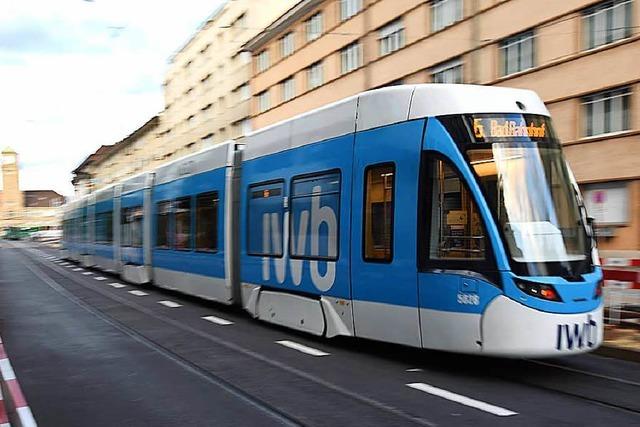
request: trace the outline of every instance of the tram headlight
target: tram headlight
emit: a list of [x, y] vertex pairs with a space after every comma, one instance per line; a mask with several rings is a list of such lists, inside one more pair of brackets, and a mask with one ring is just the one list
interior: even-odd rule
[[603, 288], [604, 282], [603, 280], [599, 280], [597, 284], [595, 289], [594, 296], [593, 298], [596, 299], [601, 298], [603, 293]]
[[550, 301], [558, 302], [562, 302], [561, 298], [555, 289], [552, 285], [521, 281], [522, 280], [516, 280], [515, 282], [519, 289], [525, 293], [532, 296]]

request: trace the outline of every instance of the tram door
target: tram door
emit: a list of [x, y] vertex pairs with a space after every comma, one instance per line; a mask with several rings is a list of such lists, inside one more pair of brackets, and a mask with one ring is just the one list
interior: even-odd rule
[[424, 121], [413, 121], [362, 132], [356, 134], [352, 195], [351, 264], [353, 309], [355, 332], [357, 336], [420, 347], [421, 339], [417, 295], [416, 244], [418, 178], [422, 136]]

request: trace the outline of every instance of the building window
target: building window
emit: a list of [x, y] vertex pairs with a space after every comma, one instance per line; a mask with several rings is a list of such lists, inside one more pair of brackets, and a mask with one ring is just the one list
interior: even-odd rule
[[500, 43], [501, 71], [504, 76], [523, 71], [534, 67], [534, 35], [533, 31], [528, 31], [506, 39]]
[[[326, 173], [310, 176], [306, 176], [292, 179], [290, 210], [291, 219], [290, 223], [289, 244], [291, 257], [320, 259], [334, 261], [338, 259], [339, 249], [339, 224], [341, 177], [338, 170]], [[313, 217], [322, 219], [316, 221]]]
[[173, 212], [175, 220], [174, 235], [174, 248], [177, 250], [191, 250], [191, 244], [190, 240], [191, 230], [191, 199], [189, 197], [178, 199], [174, 202], [174, 207]]
[[341, 58], [341, 73], [345, 74], [354, 70], [358, 68], [362, 65], [362, 51], [361, 46], [358, 42], [354, 42], [341, 50], [340, 54]]
[[238, 90], [239, 92], [240, 101], [244, 101], [250, 99], [251, 96], [249, 84], [244, 84], [240, 86]]
[[214, 134], [212, 133], [210, 133], [205, 136], [201, 138], [201, 145], [204, 147], [209, 147], [213, 145], [213, 138]]
[[310, 90], [320, 86], [323, 84], [323, 70], [322, 61], [312, 64], [307, 70], [307, 88]]
[[263, 50], [257, 57], [257, 68], [258, 72], [262, 72], [269, 68], [269, 51], [267, 50]]
[[358, 13], [362, 10], [362, 0], [340, 0], [340, 12], [341, 20], [346, 20], [350, 18]]
[[386, 25], [379, 30], [379, 48], [381, 57], [404, 47], [405, 41], [405, 33], [402, 21], [398, 20]]
[[463, 19], [463, 0], [434, 0], [431, 4], [432, 26], [432, 30], [434, 33]]
[[267, 111], [270, 107], [270, 95], [269, 90], [266, 90], [257, 95], [258, 101], [258, 109], [260, 113]]
[[249, 64], [251, 61], [251, 52], [245, 51], [243, 51], [239, 53], [239, 57], [241, 64]]
[[295, 81], [293, 76], [292, 76], [281, 82], [281, 86], [282, 102], [287, 101], [295, 97]]
[[196, 241], [196, 251], [209, 252], [218, 252], [218, 207], [219, 201], [217, 192], [211, 192], [198, 195], [196, 199], [196, 231], [195, 235]]
[[306, 40], [309, 42], [314, 40], [318, 38], [322, 34], [323, 28], [323, 20], [322, 13], [318, 12], [312, 16], [305, 22], [305, 26]]
[[294, 33], [290, 32], [280, 39], [280, 48], [282, 58], [292, 55], [294, 51], [295, 46], [294, 45]]
[[246, 14], [242, 13], [235, 21], [232, 25], [233, 26], [240, 29], [246, 29], [247, 27], [247, 21]]
[[240, 121], [240, 130], [242, 135], [244, 136], [248, 134], [252, 131], [251, 120], [248, 118], [246, 118]]
[[463, 83], [463, 66], [462, 61], [458, 60], [450, 61], [432, 69], [431, 71], [432, 75], [432, 79], [433, 83], [438, 83], [459, 84]]
[[163, 249], [168, 249], [170, 241], [170, 226], [169, 228], [170, 221], [169, 221], [171, 209], [171, 203], [168, 201], [157, 203], [156, 232], [156, 247]]
[[615, 0], [601, 3], [587, 9], [583, 13], [583, 37], [585, 49], [590, 49], [617, 41], [632, 36], [632, 13], [631, 9], [632, 5], [632, 0]]
[[363, 251], [364, 261], [391, 262], [393, 255], [393, 228], [394, 206], [394, 189], [395, 167], [392, 163], [368, 167], [365, 173], [366, 184], [364, 213], [364, 229], [363, 236], [364, 240]]
[[247, 233], [248, 240], [247, 245], [247, 253], [251, 255], [281, 257], [283, 254], [283, 230], [284, 208], [284, 196], [283, 192], [284, 186], [283, 180], [266, 184], [254, 184], [249, 187], [249, 198], [247, 206], [248, 210]]
[[628, 130], [630, 129], [630, 105], [631, 91], [628, 87], [619, 89], [602, 92], [582, 98], [583, 112], [583, 135], [587, 137], [597, 135]]

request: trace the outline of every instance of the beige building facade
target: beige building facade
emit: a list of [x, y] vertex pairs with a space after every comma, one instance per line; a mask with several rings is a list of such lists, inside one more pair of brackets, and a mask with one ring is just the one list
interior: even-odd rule
[[228, 139], [240, 137], [252, 129], [250, 105], [251, 95], [249, 82], [251, 77], [251, 55], [241, 49], [243, 45], [296, 3], [295, 0], [236, 0], [227, 2], [209, 18], [188, 42], [171, 59], [164, 85], [165, 109], [161, 117], [159, 132], [160, 161], [175, 156], [180, 156]]
[[635, 0], [430, 0], [302, 0], [244, 46], [253, 55], [252, 102], [252, 126], [258, 129], [368, 89], [403, 83], [471, 83], [533, 89], [542, 97], [551, 112], [566, 155], [582, 188], [587, 206], [597, 222], [601, 249], [640, 249], [640, 4]]

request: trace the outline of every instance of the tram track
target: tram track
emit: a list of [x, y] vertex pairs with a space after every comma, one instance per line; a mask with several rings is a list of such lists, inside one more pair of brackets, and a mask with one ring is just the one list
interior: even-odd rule
[[[396, 407], [366, 396], [338, 385], [280, 361], [268, 357], [255, 351], [217, 336], [205, 332], [180, 321], [161, 314], [144, 306], [101, 288], [88, 287], [85, 282], [75, 275], [56, 265], [44, 262], [32, 248], [13, 246], [28, 255], [29, 261], [50, 270], [81, 287], [146, 315], [166, 324], [252, 359], [316, 385], [354, 401], [397, 418], [411, 424], [432, 427], [438, 424], [421, 417], [415, 416]], [[58, 289], [53, 289], [85, 308], [129, 335], [133, 334], [138, 340], [176, 360], [198, 371], [202, 375], [206, 375], [211, 381], [230, 386], [230, 390], [240, 393], [243, 398], [250, 400], [276, 418], [281, 417], [284, 425], [306, 425], [305, 422], [246, 392], [219, 376], [212, 373], [177, 354], [170, 349], [140, 333], [100, 310], [83, 301], [41, 270], [42, 280], [46, 279], [56, 284]], [[37, 270], [25, 263], [25, 266], [35, 274]]]
[[526, 373], [526, 375], [509, 375], [499, 374], [504, 378], [514, 380], [538, 388], [570, 396], [618, 410], [629, 412], [635, 414], [640, 414], [640, 383], [632, 381], [591, 372], [538, 360], [522, 359], [524, 365], [509, 371], [515, 372]]
[[33, 256], [31, 262], [23, 263], [25, 267], [55, 291], [64, 297], [135, 340], [141, 344], [159, 353], [188, 371], [202, 378], [237, 398], [254, 407], [283, 425], [288, 426], [304, 426], [303, 422], [282, 412], [277, 408], [247, 393], [220, 377], [193, 363], [159, 343], [147, 337], [83, 301], [47, 275], [44, 271], [32, 264]]

